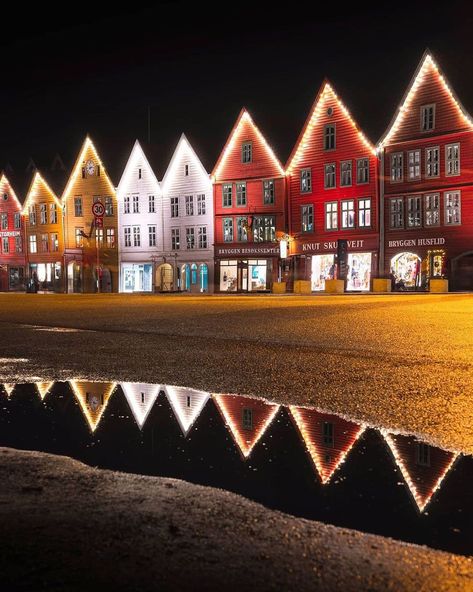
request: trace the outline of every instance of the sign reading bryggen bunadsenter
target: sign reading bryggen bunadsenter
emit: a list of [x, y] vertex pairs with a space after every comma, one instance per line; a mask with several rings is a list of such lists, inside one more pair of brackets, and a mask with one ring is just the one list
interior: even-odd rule
[[269, 243], [259, 243], [261, 244], [234, 245], [236, 244], [226, 245], [219, 244], [215, 245], [215, 256], [224, 258], [235, 257], [246, 257], [275, 256], [279, 256], [279, 250], [280, 252], [279, 244]]

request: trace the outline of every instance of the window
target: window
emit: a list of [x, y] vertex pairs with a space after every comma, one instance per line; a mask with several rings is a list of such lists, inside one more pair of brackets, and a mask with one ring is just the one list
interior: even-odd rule
[[189, 249], [195, 249], [195, 229], [192, 227], [187, 227], [186, 230], [186, 248]]
[[233, 240], [233, 219], [231, 218], [224, 218], [223, 221], [223, 226], [224, 242], [232, 242]]
[[37, 253], [37, 239], [36, 235], [30, 235], [29, 238], [29, 252], [35, 254], [33, 253]]
[[106, 244], [107, 248], [115, 248], [115, 229], [113, 228], [107, 228], [106, 231]]
[[148, 232], [149, 246], [151, 247], [155, 247], [156, 245], [156, 227], [155, 225], [151, 225], [149, 226], [148, 227]]
[[424, 216], [425, 226], [438, 226], [440, 223], [440, 194], [429, 194], [424, 196]]
[[338, 202], [327, 202], [325, 205], [325, 220], [326, 230], [338, 230]]
[[390, 228], [404, 228], [404, 219], [403, 198], [394, 198], [390, 200]]
[[76, 248], [81, 248], [83, 247], [83, 243], [84, 233], [82, 228], [75, 228], [75, 240]]
[[190, 196], [185, 196], [185, 210], [186, 216], [193, 216], [194, 214], [194, 200], [192, 195]]
[[460, 145], [457, 143], [448, 145], [445, 148], [446, 153], [445, 157], [445, 172], [447, 176], [454, 176], [460, 174]]
[[104, 240], [104, 232], [103, 228], [96, 228], [95, 233], [95, 237], [96, 247], [99, 248], [103, 248]]
[[1, 216], [1, 229], [3, 230], [7, 230], [8, 228], [8, 214], [6, 213], [2, 213]]
[[304, 168], [306, 169], [301, 169], [300, 174], [300, 189], [301, 193], [310, 193], [312, 189], [311, 178], [311, 169], [309, 168]]
[[232, 184], [224, 184], [222, 187], [222, 196], [223, 200], [222, 203], [223, 207], [231, 207], [232, 205]]
[[407, 198], [407, 227], [411, 228], [416, 227], [420, 227], [422, 223], [422, 201], [421, 196], [411, 196]]
[[371, 198], [365, 198], [358, 200], [358, 226], [361, 228], [371, 227]]
[[340, 167], [340, 186], [352, 186], [352, 160], [346, 161], [341, 162]]
[[391, 154], [391, 182], [401, 182], [403, 179], [403, 152], [399, 153], [395, 153]]
[[130, 213], [130, 196], [125, 196], [124, 199], [124, 214], [126, 214]]
[[336, 167], [335, 163], [325, 164], [324, 186], [326, 189], [330, 188], [334, 188], [336, 185]]
[[141, 239], [140, 230], [140, 226], [133, 226], [133, 246], [136, 247], [140, 247], [141, 245]]
[[205, 226], [200, 226], [197, 228], [198, 236], [198, 248], [201, 249], [206, 249], [208, 245], [207, 244], [207, 227]]
[[50, 236], [50, 248], [51, 252], [58, 252], [59, 250], [59, 244], [58, 233], [51, 233]]
[[331, 150], [335, 149], [336, 145], [336, 129], [334, 124], [328, 124], [324, 126], [324, 150]]
[[56, 224], [58, 221], [57, 211], [57, 207], [56, 203], [52, 202], [54, 203], [50, 203], [49, 212], [49, 220], [50, 224]]
[[184, 167], [185, 176], [189, 176], [189, 165], [187, 164], [185, 164]]
[[433, 130], [435, 126], [435, 104], [428, 104], [430, 105], [425, 105], [421, 107], [421, 131], [425, 132]]
[[36, 225], [36, 209], [34, 204], [29, 206], [29, 219], [30, 225]]
[[440, 168], [439, 163], [439, 147], [426, 148], [426, 177], [438, 177]]
[[253, 410], [249, 408], [243, 408], [242, 411], [242, 425], [243, 429], [248, 430], [252, 430], [253, 428]]
[[264, 180], [263, 183], [263, 201], [264, 205], [270, 205], [274, 204], [275, 200], [275, 195], [274, 180]]
[[369, 158], [362, 158], [357, 160], [357, 184], [364, 184], [369, 182]]
[[139, 195], [133, 195], [133, 213], [139, 213]]
[[341, 202], [342, 220], [342, 228], [346, 229], [347, 228], [355, 228], [355, 213], [354, 200], [345, 200]]
[[312, 204], [306, 205], [301, 206], [301, 228], [302, 232], [314, 232], [314, 208]]
[[40, 224], [47, 224], [47, 204], [42, 203], [41, 205], [40, 203]]
[[155, 213], [155, 196], [153, 195], [149, 195], [148, 198], [148, 212], [151, 213]]
[[2, 247], [3, 253], [9, 253], [9, 238], [7, 237], [2, 237]]
[[244, 242], [248, 240], [248, 219], [245, 217], [238, 217], [237, 220], [237, 241], [242, 242]]
[[142, 170], [140, 167], [138, 170], [138, 179], [142, 179]]
[[333, 446], [334, 444], [334, 424], [330, 422], [323, 422], [323, 444], [329, 446]]
[[242, 144], [241, 155], [241, 159], [242, 163], [248, 163], [252, 162], [252, 142], [243, 142]]
[[187, 394], [186, 401], [186, 405], [189, 409], [191, 406], [191, 397], [188, 395]]
[[178, 228], [172, 228], [171, 231], [171, 240], [172, 250], [179, 250], [180, 248], [180, 229]]
[[76, 217], [80, 217], [83, 215], [82, 206], [82, 198], [80, 197], [75, 197], [74, 200], [74, 207], [75, 215]]
[[114, 212], [113, 198], [110, 196], [106, 196], [105, 199], [105, 217], [109, 217], [113, 216]]
[[15, 252], [18, 253], [22, 253], [23, 249], [22, 248], [22, 237], [20, 236], [16, 236], [15, 239]]
[[444, 194], [445, 216], [445, 224], [450, 225], [461, 224], [461, 196], [459, 191], [454, 192], [449, 192]]
[[421, 177], [421, 150], [417, 149], [418, 150], [412, 150], [407, 152], [408, 164], [408, 180], [410, 181], [422, 178]]
[[255, 216], [253, 219], [253, 238], [254, 242], [275, 242], [275, 216]]
[[177, 197], [171, 197], [170, 201], [171, 205], [171, 218], [175, 218], [179, 217], [179, 198]]
[[21, 227], [21, 215], [19, 212], [15, 212], [14, 215], [14, 228], [16, 229], [20, 229]]
[[131, 247], [131, 227], [124, 227], [124, 246], [127, 247]]
[[236, 183], [236, 203], [237, 207], [247, 206], [246, 205], [246, 183], [244, 182], [240, 182]]
[[430, 446], [424, 443], [416, 443], [416, 464], [423, 466], [430, 466]]
[[205, 215], [206, 213], [206, 198], [205, 194], [198, 194], [197, 197], [197, 214], [200, 215]]

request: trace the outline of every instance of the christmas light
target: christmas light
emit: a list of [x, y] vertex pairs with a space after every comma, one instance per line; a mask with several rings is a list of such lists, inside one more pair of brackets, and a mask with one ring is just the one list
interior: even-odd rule
[[5, 391], [6, 391], [8, 399], [11, 396], [15, 388], [16, 384], [12, 383], [4, 383], [3, 386]]
[[4, 186], [8, 186], [9, 193], [10, 193], [17, 205], [20, 212], [21, 212], [22, 208], [22, 206], [14, 190], [5, 174], [2, 174], [2, 175], [0, 179], [0, 190], [2, 193], [6, 193]]
[[188, 388], [172, 386], [165, 386], [164, 390], [178, 421], [184, 436], [187, 436], [191, 428], [202, 411], [210, 397], [209, 393]]
[[35, 383], [35, 386], [40, 396], [41, 400], [44, 400], [46, 396], [54, 384], [54, 382], [41, 382], [39, 383]]
[[43, 187], [52, 198], [58, 207], [62, 209], [62, 204], [56, 195], [52, 190], [48, 184], [38, 171], [36, 171], [29, 188], [23, 207], [22, 214], [27, 216], [29, 206], [34, 201], [38, 194], [39, 190], [39, 186], [42, 185]]
[[188, 140], [184, 133], [183, 133], [180, 138], [164, 176], [161, 182], [161, 188], [163, 193], [165, 193], [169, 186], [173, 184], [179, 172], [183, 157], [187, 154], [191, 160], [191, 168], [195, 165], [205, 180], [209, 182], [209, 191], [211, 190], [210, 181], [210, 177]]
[[132, 383], [126, 382], [120, 384], [133, 415], [137, 424], [141, 430], [160, 392], [160, 385], [143, 383]]
[[[96, 430], [111, 396], [116, 387], [116, 383], [104, 383], [84, 382], [70, 379], [69, 383], [86, 419], [92, 433]], [[97, 386], [100, 390], [101, 403], [98, 403], [92, 398], [97, 396], [96, 392], [89, 393], [86, 388], [97, 390]]]
[[117, 188], [117, 196], [123, 197], [123, 195], [128, 192], [130, 187], [135, 185], [132, 181], [133, 176], [136, 175], [136, 167], [139, 162], [141, 166], [146, 169], [150, 177], [156, 193], [159, 197], [161, 194], [161, 190], [159, 182], [138, 140], [136, 140], [131, 152], [123, 173]]

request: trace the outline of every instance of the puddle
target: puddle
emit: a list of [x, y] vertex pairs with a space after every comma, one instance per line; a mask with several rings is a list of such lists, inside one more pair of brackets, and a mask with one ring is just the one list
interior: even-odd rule
[[272, 508], [294, 515], [468, 555], [473, 554], [473, 458], [435, 447], [411, 435], [397, 434], [360, 424], [343, 417], [312, 408], [281, 405], [260, 399], [226, 394], [213, 394], [176, 386], [136, 383], [94, 382], [71, 380], [67, 382], [39, 382], [24, 384], [4, 384], [0, 396], [0, 445], [68, 455], [94, 466], [130, 472], [178, 478], [235, 492]]

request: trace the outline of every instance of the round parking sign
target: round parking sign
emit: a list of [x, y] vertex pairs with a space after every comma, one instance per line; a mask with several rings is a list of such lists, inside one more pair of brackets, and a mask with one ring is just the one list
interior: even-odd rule
[[98, 201], [92, 204], [92, 213], [93, 213], [95, 217], [103, 217], [105, 213], [105, 206], [100, 202]]

